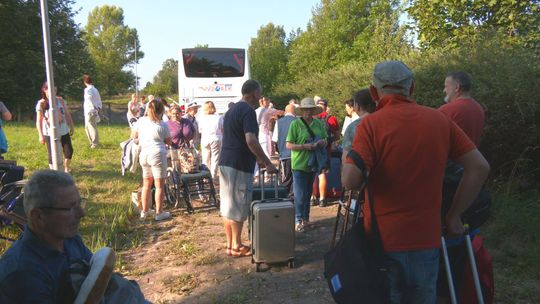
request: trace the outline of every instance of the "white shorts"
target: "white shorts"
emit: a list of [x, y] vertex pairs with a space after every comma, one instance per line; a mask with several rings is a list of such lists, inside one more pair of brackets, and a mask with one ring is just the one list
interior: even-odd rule
[[220, 212], [223, 217], [238, 222], [242, 222], [246, 220], [249, 214], [249, 210], [252, 199], [253, 185], [253, 174], [242, 171], [226, 166], [219, 166], [220, 190]]
[[143, 178], [153, 177], [154, 178], [166, 178], [167, 170], [167, 155], [165, 151], [161, 151], [157, 153], [153, 152], [147, 154], [142, 150], [139, 157], [139, 162], [142, 168]]

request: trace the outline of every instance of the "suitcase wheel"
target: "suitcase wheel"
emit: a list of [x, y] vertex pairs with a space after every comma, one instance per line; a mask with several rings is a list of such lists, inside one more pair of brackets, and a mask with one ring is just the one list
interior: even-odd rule
[[294, 259], [292, 259], [288, 261], [288, 267], [291, 269], [295, 268], [294, 267]]
[[261, 270], [261, 263], [256, 263], [256, 272], [260, 272]]

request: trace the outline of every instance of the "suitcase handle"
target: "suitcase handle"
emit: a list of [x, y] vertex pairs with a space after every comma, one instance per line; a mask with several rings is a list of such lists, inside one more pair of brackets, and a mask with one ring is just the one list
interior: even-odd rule
[[[266, 172], [266, 168], [260, 168], [259, 166], [259, 183], [261, 191], [261, 200], [264, 200], [264, 173]], [[280, 173], [280, 169], [278, 165], [278, 172], [274, 174], [273, 178], [271, 175], [271, 184], [272, 182], [274, 186], [274, 190], [275, 194], [274, 197], [278, 199], [278, 178]]]

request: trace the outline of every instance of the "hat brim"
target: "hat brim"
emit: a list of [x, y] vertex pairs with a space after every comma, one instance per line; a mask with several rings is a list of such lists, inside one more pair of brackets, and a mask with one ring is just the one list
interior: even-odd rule
[[305, 109], [312, 109], [314, 110], [312, 115], [317, 115], [321, 113], [322, 113], [323, 109], [321, 107], [314, 105], [316, 106], [303, 106], [305, 107], [300, 106], [296, 107], [295, 110], [295, 115], [299, 116], [302, 115], [302, 110]]
[[197, 105], [199, 104], [195, 105], [187, 106], [186, 109], [194, 108], [198, 108], [202, 106], [201, 105]]

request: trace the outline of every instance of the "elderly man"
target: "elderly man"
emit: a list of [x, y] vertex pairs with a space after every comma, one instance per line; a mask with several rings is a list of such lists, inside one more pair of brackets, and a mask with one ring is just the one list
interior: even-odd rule
[[478, 102], [472, 98], [471, 93], [472, 81], [471, 77], [468, 73], [461, 71], [448, 73], [444, 83], [445, 104], [438, 109], [445, 114], [461, 128], [478, 147], [483, 129], [485, 118], [484, 110]]
[[[130, 303], [146, 303], [137, 284], [116, 276], [115, 284], [107, 285], [114, 263], [114, 256], [109, 249], [99, 254], [95, 261], [91, 261], [92, 253], [83, 243], [78, 231], [81, 218], [85, 215], [80, 196], [72, 177], [67, 173], [49, 170], [35, 172], [24, 188], [24, 208], [28, 223], [22, 235], [5, 253], [0, 260], [0, 303], [73, 303], [80, 287], [81, 292], [77, 299], [92, 303], [103, 296], [107, 288], [107, 299], [115, 299], [120, 295], [125, 299], [124, 291], [130, 293]], [[92, 266], [83, 288], [80, 281], [72, 282], [70, 272], [70, 266], [75, 263], [80, 265], [81, 261], [92, 262]], [[99, 265], [103, 262], [108, 266], [104, 268]], [[79, 268], [78, 275], [82, 275]]]
[[50, 170], [46, 170], [35, 173], [24, 188], [24, 208], [28, 223], [22, 235], [6, 252], [0, 260], [0, 303], [63, 303], [72, 302], [75, 296], [68, 273], [70, 263], [75, 260], [84, 260], [89, 262], [92, 255], [90, 251], [83, 243], [78, 233], [80, 220], [85, 214], [78, 191], [72, 178], [69, 174]]
[[279, 151], [279, 155], [282, 168], [281, 175], [281, 179], [282, 185], [286, 188], [289, 199], [294, 196], [292, 186], [293, 182], [291, 162], [291, 150], [286, 147], [286, 140], [289, 128], [292, 122], [296, 119], [295, 112], [296, 104], [288, 104], [285, 108], [285, 115], [281, 118], [277, 120], [276, 125], [274, 129], [272, 137], [272, 141], [276, 143]]
[[[475, 198], [490, 171], [488, 163], [461, 129], [446, 116], [439, 111], [418, 105], [411, 98], [414, 86], [413, 74], [404, 63], [397, 61], [388, 61], [376, 64], [372, 77], [371, 94], [377, 105], [377, 111], [363, 119], [357, 128], [352, 147], [342, 171], [342, 183], [348, 189], [359, 189], [362, 184], [362, 170], [369, 171], [369, 188], [372, 193], [375, 214], [385, 254], [385, 259], [390, 286], [389, 295], [392, 303], [435, 303], [441, 228], [441, 186], [447, 160], [452, 159], [464, 166], [464, 175], [444, 224], [449, 235], [461, 235], [464, 231], [460, 216]], [[372, 236], [370, 211], [366, 203], [364, 213], [366, 230]], [[353, 160], [354, 153], [365, 161], [365, 169]]]
[[247, 219], [252, 196], [254, 171], [256, 162], [266, 168], [268, 173], [272, 174], [278, 171], [265, 154], [258, 140], [259, 129], [254, 108], [261, 96], [261, 86], [256, 80], [247, 80], [243, 85], [241, 91], [243, 96], [241, 100], [233, 105], [226, 113], [224, 117], [223, 127], [224, 131], [222, 148], [219, 163], [220, 193], [221, 202], [219, 211], [224, 219], [227, 255], [235, 257], [250, 256], [251, 248], [242, 244], [241, 239], [243, 223]]

